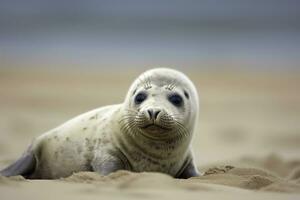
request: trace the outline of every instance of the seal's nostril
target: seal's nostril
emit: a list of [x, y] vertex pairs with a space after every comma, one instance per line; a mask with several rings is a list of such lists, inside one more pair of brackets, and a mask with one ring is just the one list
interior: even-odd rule
[[154, 113], [154, 119], [156, 120], [158, 116], [158, 115], [161, 111], [160, 110], [156, 110]]
[[152, 120], [156, 120], [158, 116], [161, 111], [161, 110], [152, 109], [148, 109], [147, 111], [149, 116], [149, 119]]
[[150, 120], [154, 119], [153, 118], [153, 110], [152, 109], [148, 109], [147, 111], [149, 115]]

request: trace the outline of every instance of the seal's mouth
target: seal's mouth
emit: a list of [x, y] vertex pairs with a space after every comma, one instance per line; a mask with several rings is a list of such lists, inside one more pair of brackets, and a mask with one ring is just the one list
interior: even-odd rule
[[169, 130], [169, 129], [162, 126], [158, 124], [152, 123], [150, 124], [148, 124], [142, 127], [144, 129], [156, 129]]
[[151, 133], [163, 133], [170, 130], [170, 128], [167, 128], [155, 123], [151, 123], [146, 125], [142, 127], [141, 128], [145, 131]]

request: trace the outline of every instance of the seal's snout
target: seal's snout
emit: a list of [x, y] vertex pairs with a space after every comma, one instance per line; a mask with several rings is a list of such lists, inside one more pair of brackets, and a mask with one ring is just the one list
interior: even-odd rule
[[174, 121], [173, 117], [168, 114], [164, 109], [151, 107], [139, 112], [135, 119], [135, 121], [138, 127], [139, 127], [144, 131], [150, 133], [160, 133], [172, 130], [174, 125]]
[[161, 110], [159, 109], [148, 109], [147, 112], [149, 119], [149, 120], [154, 121], [158, 119], [158, 116], [160, 112], [161, 114]]

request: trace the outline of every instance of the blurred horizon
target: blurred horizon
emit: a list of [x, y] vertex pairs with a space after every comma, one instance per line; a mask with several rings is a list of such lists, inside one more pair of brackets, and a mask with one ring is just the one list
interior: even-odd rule
[[261, 1], [195, 1], [191, 0], [183, 1], [146, 1], [130, 0], [125, 2], [120, 0], [103, 1], [37, 0], [20, 1], [16, 0], [0, 0], [0, 52], [1, 68], [43, 67], [48, 68], [79, 68], [112, 69], [119, 68], [178, 67], [196, 69], [224, 69], [231, 68], [242, 69], [253, 68], [257, 69], [278, 70], [299, 69], [300, 57], [300, 22], [299, 1], [269, 1], [265, 0]]

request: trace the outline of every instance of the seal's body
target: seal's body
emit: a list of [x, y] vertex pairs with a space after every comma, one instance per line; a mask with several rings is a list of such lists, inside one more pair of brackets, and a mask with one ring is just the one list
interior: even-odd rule
[[121, 169], [138, 172], [151, 171], [165, 173], [177, 178], [187, 178], [198, 175], [193, 159], [190, 145], [197, 117], [198, 107], [198, 96], [195, 88], [189, 79], [181, 73], [170, 69], [160, 68], [147, 71], [134, 81], [128, 92], [125, 101], [121, 104], [108, 106], [93, 110], [81, 115], [46, 133], [37, 138], [19, 160], [0, 172], [0, 174], [5, 176], [22, 175], [28, 178], [38, 178], [51, 179], [69, 176], [74, 172], [85, 171], [95, 171], [105, 175]]

